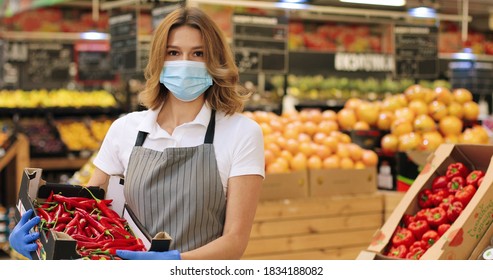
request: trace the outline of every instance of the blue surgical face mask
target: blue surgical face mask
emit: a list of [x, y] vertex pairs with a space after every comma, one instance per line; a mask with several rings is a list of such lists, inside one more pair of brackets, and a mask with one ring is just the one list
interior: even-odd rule
[[163, 69], [160, 75], [160, 82], [165, 85], [176, 98], [185, 102], [189, 102], [196, 99], [206, 90], [212, 85], [212, 78], [208, 73], [204, 62], [200, 62], [185, 60], [178, 60], [174, 61], [169, 61], [165, 62]]

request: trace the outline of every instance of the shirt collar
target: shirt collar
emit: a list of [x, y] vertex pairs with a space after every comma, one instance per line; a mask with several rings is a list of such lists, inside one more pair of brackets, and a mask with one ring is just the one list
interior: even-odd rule
[[[157, 118], [160, 111], [162, 107], [162, 104], [158, 109], [154, 110], [148, 110], [145, 115], [143, 120], [138, 127], [139, 132], [140, 131], [146, 132], [150, 135], [156, 134], [158, 130]], [[207, 127], [209, 123], [212, 111], [209, 105], [205, 102], [202, 107], [198, 114], [194, 120], [187, 124], [198, 124]]]

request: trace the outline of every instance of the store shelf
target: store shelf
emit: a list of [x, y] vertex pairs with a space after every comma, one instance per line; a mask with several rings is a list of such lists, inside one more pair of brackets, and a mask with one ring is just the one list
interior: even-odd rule
[[[6, 188], [3, 190], [7, 197], [1, 199], [5, 200], [5, 206], [9, 206], [14, 205], [21, 183], [22, 173], [27, 166], [28, 168], [30, 164], [29, 151], [29, 143], [26, 136], [22, 134], [18, 134], [17, 138], [13, 144], [9, 147], [5, 154], [0, 160], [0, 171], [6, 171], [4, 172], [10, 176], [6, 176], [5, 184], [0, 187], [1, 188]], [[15, 176], [11, 175], [15, 174]]]
[[58, 157], [51, 158], [32, 158], [30, 162], [31, 167], [36, 168], [40, 168], [44, 170], [76, 170], [82, 168], [85, 163], [90, 159], [86, 158], [80, 158]]

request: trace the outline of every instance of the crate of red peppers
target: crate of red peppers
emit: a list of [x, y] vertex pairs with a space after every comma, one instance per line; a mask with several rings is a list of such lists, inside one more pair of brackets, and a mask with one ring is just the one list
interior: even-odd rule
[[133, 227], [138, 221], [129, 221], [121, 216], [111, 208], [112, 204], [112, 199], [105, 199], [106, 187], [87, 187], [72, 185], [48, 183], [41, 179], [42, 169], [28, 169], [24, 171], [17, 205], [16, 218], [29, 209], [34, 209], [35, 213], [42, 219], [35, 229], [40, 232], [37, 251], [32, 254], [33, 259], [91, 259], [100, 260], [109, 259], [116, 260], [121, 259], [115, 254], [117, 249], [140, 251], [146, 251], [151, 249], [157, 251], [164, 251], [168, 250], [171, 239], [166, 233], [157, 239], [142, 240], [142, 228]]
[[400, 224], [392, 236], [390, 245], [384, 253], [389, 257], [411, 259], [419, 259], [439, 238], [445, 234], [474, 196], [484, 177], [485, 172], [482, 170], [470, 170], [463, 162], [456, 162], [448, 165], [445, 175], [441, 175], [434, 178], [432, 182], [431, 188], [422, 189], [418, 194], [417, 201], [419, 209], [414, 215], [409, 214], [405, 214], [402, 219]]
[[369, 246], [365, 251], [364, 258], [371, 256], [375, 259], [468, 259], [477, 244], [493, 221], [493, 167], [491, 163], [493, 154], [493, 146], [486, 145], [442, 144], [430, 157], [420, 173], [410, 188], [384, 224], [374, 235]]

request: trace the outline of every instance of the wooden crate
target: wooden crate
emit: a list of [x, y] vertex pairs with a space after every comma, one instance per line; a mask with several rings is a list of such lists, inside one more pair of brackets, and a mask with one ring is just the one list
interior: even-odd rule
[[385, 222], [392, 213], [395, 208], [399, 203], [404, 196], [406, 192], [390, 191], [381, 191], [381, 192], [384, 196], [384, 220]]
[[310, 198], [290, 199], [275, 201], [264, 201], [259, 204], [251, 234], [250, 241], [242, 259], [355, 259], [361, 250], [366, 248], [376, 230], [383, 225], [383, 195], [379, 193], [375, 194]]

